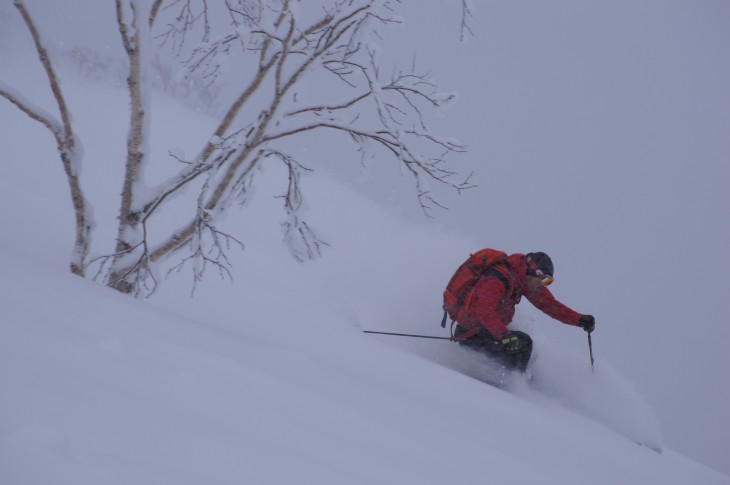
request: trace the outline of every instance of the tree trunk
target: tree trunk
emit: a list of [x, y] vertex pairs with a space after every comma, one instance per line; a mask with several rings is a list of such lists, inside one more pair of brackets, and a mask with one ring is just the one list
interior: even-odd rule
[[127, 157], [125, 167], [125, 176], [121, 196], [117, 239], [109, 286], [125, 293], [133, 293], [136, 289], [136, 284], [127, 277], [137, 280], [138, 271], [132, 274], [121, 270], [131, 264], [136, 267], [146, 267], [146, 256], [143, 249], [142, 223], [139, 210], [135, 209], [135, 190], [140, 180], [143, 165], [146, 155], [143, 149], [146, 133], [145, 127], [146, 119], [142, 77], [140, 30], [143, 26], [138, 17], [134, 1], [130, 2], [132, 17], [129, 26], [124, 19], [122, 0], [116, 0], [117, 18], [122, 39], [129, 61], [129, 74], [127, 80], [130, 102], [130, 127], [127, 142]]

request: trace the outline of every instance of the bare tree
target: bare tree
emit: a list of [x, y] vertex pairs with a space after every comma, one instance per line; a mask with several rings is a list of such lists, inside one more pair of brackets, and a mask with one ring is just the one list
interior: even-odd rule
[[[308, 169], [285, 149], [284, 141], [316, 131], [326, 131], [351, 137], [363, 152], [379, 147], [379, 153], [388, 155], [413, 178], [419, 203], [426, 214], [439, 205], [428, 188], [431, 180], [460, 191], [472, 186], [447, 165], [447, 155], [466, 150], [458, 141], [434, 135], [427, 126], [427, 112], [451, 102], [453, 95], [439, 93], [428, 72], [418, 72], [414, 66], [386, 77], [381, 74], [377, 51], [368, 41], [378, 29], [396, 23], [392, 0], [321, 0], [319, 10], [294, 0], [229, 0], [214, 3], [228, 18], [225, 30], [211, 21], [214, 13], [206, 0], [156, 0], [143, 12], [141, 0], [115, 0], [118, 27], [129, 62], [128, 89], [131, 107], [125, 172], [115, 253], [97, 259], [99, 270], [109, 285], [125, 293], [140, 294], [155, 290], [154, 265], [174, 252], [182, 255], [178, 269], [190, 263], [196, 282], [210, 265], [230, 276], [227, 253], [232, 246], [243, 247], [241, 242], [217, 227], [218, 216], [247, 195], [255, 169], [263, 164], [283, 163], [289, 176], [283, 201], [285, 238], [294, 256], [302, 260], [318, 256], [323, 243], [301, 215], [300, 174]], [[226, 61], [247, 67], [246, 79], [235, 80], [244, 87], [228, 107], [206, 143], [192, 159], [178, 158], [181, 168], [153, 192], [138, 190], [140, 176], [152, 161], [145, 152], [147, 116], [145, 98], [145, 50], [154, 49], [152, 38], [184, 59], [186, 72], [211, 84], [221, 82]], [[182, 228], [157, 241], [150, 240], [148, 227], [174, 194], [193, 184], [198, 188], [196, 209]], [[305, 105], [298, 101], [298, 89], [309, 78], [331, 77], [350, 94], [337, 100], [323, 99]], [[36, 119], [42, 120], [56, 134], [48, 118], [37, 113], [0, 85], [0, 93]], [[58, 136], [60, 154], [73, 153], [72, 130], [64, 124]], [[89, 229], [83, 233], [83, 259], [75, 262], [82, 273], [88, 252]], [[15, 1], [30, 29], [33, 25], [21, 0]], [[39, 40], [36, 44], [41, 60], [48, 58]], [[77, 178], [71, 194], [81, 194]], [[71, 182], [72, 167], [66, 172]]]

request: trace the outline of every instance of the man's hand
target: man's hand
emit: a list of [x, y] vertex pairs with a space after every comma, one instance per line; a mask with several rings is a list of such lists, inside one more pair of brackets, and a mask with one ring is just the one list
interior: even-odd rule
[[595, 328], [596, 323], [595, 318], [591, 315], [582, 315], [579, 320], [579, 326], [585, 330], [586, 332], [591, 333]]

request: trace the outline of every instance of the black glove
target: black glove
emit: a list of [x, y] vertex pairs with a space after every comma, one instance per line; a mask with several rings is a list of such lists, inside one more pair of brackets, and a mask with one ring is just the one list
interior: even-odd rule
[[579, 326], [585, 330], [586, 332], [591, 333], [595, 328], [596, 323], [595, 318], [591, 315], [582, 315], [579, 320]]

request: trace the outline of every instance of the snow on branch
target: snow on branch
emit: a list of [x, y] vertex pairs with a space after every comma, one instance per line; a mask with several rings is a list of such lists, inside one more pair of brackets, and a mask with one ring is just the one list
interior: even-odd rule
[[[194, 0], [172, 0], [163, 9], [163, 11], [173, 11], [176, 7], [178, 9], [166, 26], [162, 33], [157, 36], [161, 41], [161, 45], [171, 44], [172, 51], [177, 55], [181, 53], [184, 47], [187, 36], [195, 28], [197, 24], [202, 22], [202, 42], [208, 42], [211, 30], [210, 22], [208, 16], [208, 7], [207, 0], [200, 0], [200, 10], [195, 12]], [[150, 28], [154, 26], [155, 21], [162, 5], [163, 0], [156, 0], [150, 14], [149, 24]]]
[[0, 96], [5, 98], [32, 119], [42, 124], [51, 132], [58, 143], [59, 147], [63, 147], [64, 143], [64, 132], [63, 125], [49, 113], [34, 104], [28, 99], [23, 96], [20, 92], [0, 80]]
[[288, 174], [288, 180], [287, 191], [279, 197], [284, 200], [284, 206], [287, 217], [282, 224], [284, 235], [284, 240], [293, 256], [300, 262], [321, 257], [322, 247], [328, 245], [304, 219], [302, 215], [303, 209], [303, 200], [300, 183], [302, 171], [311, 172], [312, 170], [306, 167], [289, 155], [277, 150], [267, 150], [263, 156], [270, 157], [276, 157], [286, 165]]
[[[218, 122], [196, 155], [190, 159], [174, 153], [179, 168], [165, 182], [150, 190], [136, 192], [120, 212], [119, 244], [113, 258], [114, 270], [106, 274], [110, 285], [127, 292], [153, 291], [158, 280], [151, 267], [179, 249], [186, 253], [172, 271], [191, 268], [195, 286], [208, 268], [216, 268], [223, 278], [231, 278], [229, 252], [232, 248], [243, 249], [243, 243], [217, 226], [215, 221], [236, 203], [249, 199], [256, 169], [276, 160], [284, 164], [288, 175], [287, 189], [281, 197], [285, 216], [282, 228], [285, 240], [294, 257], [301, 261], [319, 256], [327, 244], [305, 220], [300, 177], [311, 170], [285, 151], [284, 140], [319, 130], [346, 135], [358, 142], [360, 154], [378, 155], [395, 162], [414, 183], [417, 199], [427, 217], [439, 204], [428, 185], [434, 181], [459, 191], [472, 187], [468, 176], [463, 181], [446, 159], [467, 149], [458, 140], [431, 132], [428, 121], [432, 112], [445, 109], [457, 96], [439, 91], [428, 71], [396, 69], [390, 79], [383, 75], [376, 45], [379, 29], [402, 21], [393, 14], [394, 0], [317, 0], [316, 5], [294, 0], [226, 0], [220, 3], [203, 0], [155, 0], [146, 21], [140, 26], [133, 2], [130, 22], [119, 17], [119, 28], [131, 62], [135, 59], [138, 29], [158, 26], [151, 36], [183, 61], [185, 77], [197, 76], [206, 85], [225, 81], [228, 86], [241, 86], [238, 94], [233, 93]], [[146, 230], [174, 195], [195, 182], [198, 191], [196, 211], [183, 226], [151, 243]], [[334, 83], [336, 90], [312, 90], [314, 98], [302, 106], [298, 97], [305, 80], [323, 79]], [[138, 75], [135, 64], [130, 62], [130, 79]], [[222, 17], [230, 20], [226, 26], [210, 21]], [[139, 171], [148, 161], [145, 157]]]
[[52, 65], [40, 33], [32, 19], [30, 14], [22, 0], [15, 0], [14, 4], [20, 13], [28, 29], [31, 34], [40, 60], [46, 73], [52, 92], [57, 103], [67, 140], [66, 141], [69, 145], [65, 146], [69, 150], [73, 150], [73, 137], [67, 135], [72, 133], [70, 117], [66, 102], [60, 88], [56, 73]]
[[41, 34], [22, 0], [15, 0], [14, 3], [32, 37], [38, 57], [42, 65], [60, 115], [60, 122], [53, 116], [24, 97], [17, 91], [0, 82], [0, 95], [9, 101], [32, 119], [44, 125], [54, 136], [67, 180], [75, 217], [76, 232], [70, 265], [71, 272], [80, 276], [85, 276], [88, 256], [94, 222], [92, 212], [82, 189], [79, 178], [82, 150], [74, 132], [68, 107], [55, 71]]
[[[279, 132], [272, 132], [263, 140], [267, 142], [318, 129], [331, 129], [349, 134], [363, 148], [365, 140], [370, 140], [387, 149], [414, 178], [419, 202], [427, 216], [433, 207], [442, 207], [432, 196], [427, 183], [429, 179], [445, 184], [459, 191], [474, 187], [468, 180], [458, 181], [453, 179], [459, 174], [448, 167], [446, 159], [449, 153], [463, 153], [467, 148], [456, 139], [437, 136], [431, 132], [427, 126], [425, 108], [442, 109], [455, 100], [456, 94], [439, 92], [428, 72], [418, 73], [414, 66], [408, 71], [397, 71], [388, 83], [380, 82], [376, 50], [367, 49], [367, 57], [358, 61], [351, 56], [346, 60], [328, 60], [323, 63], [326, 69], [353, 89], [362, 89], [361, 93], [338, 103], [314, 105], [287, 112], [286, 116], [290, 121], [287, 129]], [[367, 111], [367, 102], [373, 106], [377, 115], [376, 120], [366, 120], [361, 114]], [[430, 151], [432, 155], [424, 155], [423, 150]]]

